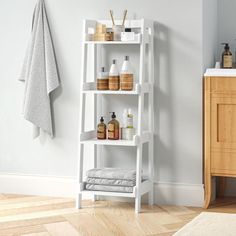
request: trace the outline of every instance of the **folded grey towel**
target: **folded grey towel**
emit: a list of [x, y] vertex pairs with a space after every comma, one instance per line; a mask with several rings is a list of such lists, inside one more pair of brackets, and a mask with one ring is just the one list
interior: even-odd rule
[[96, 178], [94, 178], [88, 177], [86, 182], [90, 184], [102, 185], [115, 186], [122, 186], [131, 187], [135, 186], [136, 181], [134, 180], [115, 179]]
[[[53, 135], [50, 94], [60, 85], [55, 55], [46, 12], [44, 2], [43, 0], [39, 0], [36, 5], [33, 18], [32, 31], [21, 74], [20, 79], [21, 81], [25, 81], [25, 92], [23, 112], [25, 118], [37, 127], [45, 131], [51, 136]], [[40, 132], [36, 132], [34, 137], [38, 136]]]
[[105, 168], [99, 169], [95, 168], [97, 169], [92, 169], [87, 171], [87, 177], [96, 178], [113, 179], [131, 180], [133, 180], [134, 181], [136, 177], [136, 171], [133, 169], [112, 168]]
[[94, 191], [98, 191], [115, 192], [121, 192], [132, 193], [133, 191], [133, 187], [117, 186], [102, 185], [88, 184], [88, 182], [85, 186], [86, 189], [89, 190]]

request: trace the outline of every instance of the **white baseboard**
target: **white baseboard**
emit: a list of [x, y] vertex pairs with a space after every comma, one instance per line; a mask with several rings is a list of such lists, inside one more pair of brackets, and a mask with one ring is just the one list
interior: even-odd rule
[[76, 178], [62, 177], [40, 176], [29, 175], [7, 174], [0, 174], [0, 193], [20, 194], [31, 195], [47, 196], [58, 197], [74, 197], [76, 194]]
[[[76, 197], [76, 178], [72, 177], [62, 177], [40, 176], [25, 175], [11, 174], [0, 174], [0, 193], [24, 194], [27, 195], [51, 196], [54, 197]], [[202, 184], [191, 184], [171, 183], [157, 182], [154, 187], [155, 199], [155, 204], [162, 204], [192, 206], [203, 206], [204, 198], [204, 190]], [[83, 198], [89, 198], [88, 195]]]
[[175, 183], [171, 183], [159, 182], [155, 184], [155, 202], [156, 204], [165, 205], [176, 205], [191, 206], [202, 207], [204, 203], [204, 189], [203, 184], [191, 184]]

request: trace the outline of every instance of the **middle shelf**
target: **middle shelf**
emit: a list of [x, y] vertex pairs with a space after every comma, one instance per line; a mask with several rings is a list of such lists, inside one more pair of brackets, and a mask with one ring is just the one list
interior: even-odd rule
[[88, 82], [83, 84], [83, 88], [82, 92], [86, 94], [111, 94], [116, 95], [114, 94], [127, 95], [138, 95], [142, 93], [146, 93], [150, 92], [150, 87], [152, 86], [148, 83], [139, 84], [135, 84], [134, 89], [130, 91], [120, 90], [97, 90], [96, 87], [96, 83], [94, 82]]
[[142, 144], [150, 141], [151, 134], [147, 131], [145, 131], [140, 135], [134, 135], [133, 140], [120, 140], [122, 139], [116, 140], [112, 140], [104, 139], [106, 140], [96, 138], [96, 131], [94, 130], [90, 130], [92, 131], [83, 132], [85, 133], [80, 134], [80, 142], [83, 144], [90, 144], [105, 145], [124, 146], [137, 146], [140, 144]]

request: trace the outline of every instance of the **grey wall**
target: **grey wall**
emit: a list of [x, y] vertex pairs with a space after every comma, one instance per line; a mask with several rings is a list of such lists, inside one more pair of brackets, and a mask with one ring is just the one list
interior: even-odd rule
[[218, 55], [219, 60], [223, 51], [223, 47], [220, 47], [220, 43], [225, 42], [231, 43], [230, 44], [231, 48], [231, 52], [232, 52], [234, 56], [234, 60], [235, 60], [235, 56], [236, 40], [235, 42], [236, 36], [236, 27], [235, 23], [236, 19], [235, 11], [236, 7], [236, 1], [232, 0], [226, 0], [222, 1], [218, 0], [219, 10], [218, 9], [219, 21], [219, 36]]
[[[163, 182], [171, 182], [201, 184], [202, 180], [202, 102], [201, 98], [202, 92], [202, 69], [203, 63], [202, 46], [203, 42], [202, 29], [202, 1], [190, 0], [173, 1], [169, 0], [152, 0], [148, 1], [134, 0], [116, 2], [112, 0], [102, 0], [98, 1], [90, 0], [85, 1], [71, 0], [46, 0], [47, 9], [60, 70], [62, 85], [62, 90], [57, 92], [54, 101], [56, 133], [56, 138], [51, 140], [47, 137], [42, 137], [38, 140], [31, 140], [31, 125], [21, 117], [21, 112], [24, 89], [24, 85], [17, 81], [20, 71], [30, 31], [31, 21], [35, 1], [29, 0], [1, 0], [0, 15], [0, 78], [1, 82], [0, 93], [0, 172], [64, 176], [76, 176], [77, 129], [78, 123], [79, 90], [81, 49], [80, 47], [82, 19], [86, 18], [97, 19], [108, 18], [108, 10], [113, 9], [116, 15], [120, 16], [124, 8], [128, 9], [130, 19], [134, 16], [156, 20], [155, 53], [155, 74], [156, 78], [155, 91], [155, 112], [156, 116], [155, 125], [155, 164], [156, 180]], [[116, 153], [123, 154], [123, 148]], [[123, 159], [125, 166], [127, 160]], [[132, 161], [128, 162], [132, 166]]]
[[218, 50], [219, 38], [218, 36], [219, 32], [218, 27], [219, 19], [218, 15], [219, 15], [218, 11], [220, 8], [218, 10], [218, 2], [215, 0], [206, 0], [208, 1], [203, 1], [203, 71], [207, 70], [205, 69], [214, 67], [215, 63], [218, 59], [218, 55], [217, 54]]

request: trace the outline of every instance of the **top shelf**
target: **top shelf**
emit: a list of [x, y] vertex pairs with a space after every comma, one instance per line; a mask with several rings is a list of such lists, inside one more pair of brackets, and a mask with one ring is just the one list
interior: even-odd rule
[[[125, 22], [125, 28], [139, 29], [143, 29], [145, 27], [151, 27], [153, 25], [153, 21], [151, 20], [146, 19], [132, 20], [128, 20], [128, 18]], [[97, 22], [98, 23], [105, 24], [107, 28], [112, 28], [113, 24], [111, 20], [97, 20], [85, 19], [84, 21], [85, 29], [87, 29], [89, 27], [96, 27]], [[123, 21], [122, 19], [118, 20], [115, 20], [116, 25], [122, 25]]]
[[[83, 44], [88, 45], [135, 45], [146, 44], [150, 43], [150, 37], [152, 34], [151, 30], [153, 26], [153, 21], [145, 19], [135, 20], [126, 20], [125, 23], [125, 28], [131, 28], [132, 32], [136, 33], [134, 40], [132, 41], [87, 41], [88, 37], [87, 36], [89, 32], [89, 29], [93, 29], [92, 33], [96, 31], [97, 23], [101, 24], [106, 25], [106, 29], [109, 29], [109, 31], [112, 29], [113, 25], [111, 20], [92, 20], [86, 19], [85, 21], [84, 19], [83, 40]], [[123, 21], [121, 20], [117, 20], [115, 21], [116, 25], [122, 25]]]

